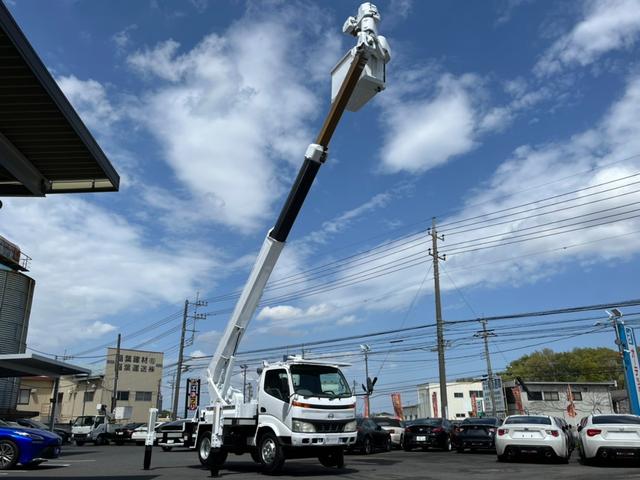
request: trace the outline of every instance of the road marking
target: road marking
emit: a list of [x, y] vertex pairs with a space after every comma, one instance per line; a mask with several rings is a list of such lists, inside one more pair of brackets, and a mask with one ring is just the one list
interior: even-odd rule
[[[72, 463], [89, 462], [93, 462], [98, 461], [95, 459], [90, 459], [74, 460], [70, 460], [64, 459], [65, 462]], [[52, 464], [50, 463], [49, 463], [47, 464]]]

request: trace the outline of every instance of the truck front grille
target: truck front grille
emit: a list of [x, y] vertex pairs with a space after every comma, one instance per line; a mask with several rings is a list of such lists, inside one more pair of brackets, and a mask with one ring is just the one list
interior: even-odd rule
[[316, 433], [338, 433], [343, 432], [345, 423], [343, 422], [322, 422], [314, 421], [310, 423], [312, 423], [316, 429]]

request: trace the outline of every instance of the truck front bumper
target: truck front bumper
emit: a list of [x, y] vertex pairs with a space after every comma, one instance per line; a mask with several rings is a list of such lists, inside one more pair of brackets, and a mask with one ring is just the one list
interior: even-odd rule
[[302, 446], [327, 447], [341, 446], [346, 447], [354, 445], [357, 437], [357, 432], [342, 432], [333, 434], [323, 433], [292, 433], [289, 445], [298, 447]]

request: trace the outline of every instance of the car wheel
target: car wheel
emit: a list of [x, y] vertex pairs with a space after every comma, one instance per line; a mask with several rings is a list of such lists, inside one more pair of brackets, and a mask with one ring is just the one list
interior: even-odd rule
[[318, 458], [321, 464], [326, 467], [329, 468], [335, 467], [339, 469], [344, 468], [344, 452], [342, 448], [338, 448], [330, 450], [331, 451], [320, 456]]
[[0, 470], [6, 470], [12, 468], [17, 463], [19, 456], [19, 451], [17, 445], [13, 442], [9, 440], [0, 440]]
[[267, 432], [260, 437], [259, 446], [259, 454], [264, 473], [270, 475], [277, 474], [281, 470], [285, 460], [284, 452], [276, 436], [271, 432]]
[[452, 445], [451, 438], [447, 436], [447, 437], [443, 446], [443, 451], [451, 451], [452, 449]]
[[392, 450], [392, 442], [390, 437], [389, 437], [386, 442], [385, 447], [385, 451], [388, 452]]
[[172, 447], [166, 446], [162, 446], [162, 450], [166, 452], [170, 452], [172, 449]]
[[402, 449], [404, 445], [404, 438], [401, 434], [398, 446], [399, 449]]
[[497, 455], [497, 461], [500, 462], [506, 462], [507, 460], [507, 456], [503, 454], [504, 455]]
[[363, 446], [362, 451], [363, 449], [363, 454], [367, 455], [371, 454], [373, 450], [371, 441], [369, 437], [365, 437], [363, 441]]

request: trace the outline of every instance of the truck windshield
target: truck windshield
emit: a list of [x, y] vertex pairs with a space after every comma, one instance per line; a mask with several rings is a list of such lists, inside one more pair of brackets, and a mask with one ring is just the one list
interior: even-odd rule
[[73, 425], [78, 427], [85, 426], [92, 426], [94, 421], [94, 417], [92, 416], [81, 416], [76, 419]]
[[290, 369], [295, 393], [308, 397], [312, 396], [333, 398], [338, 397], [350, 397], [351, 393], [350, 389], [341, 371], [335, 367], [320, 365], [292, 365]]

